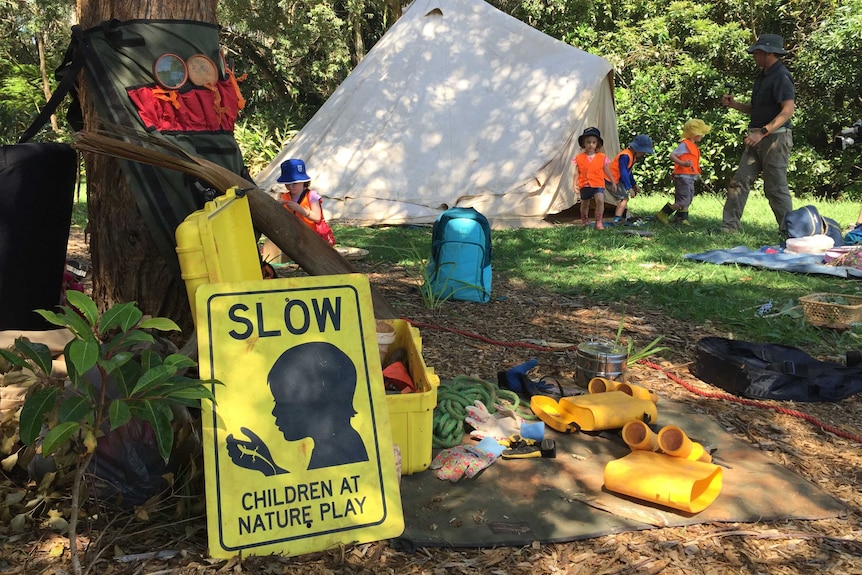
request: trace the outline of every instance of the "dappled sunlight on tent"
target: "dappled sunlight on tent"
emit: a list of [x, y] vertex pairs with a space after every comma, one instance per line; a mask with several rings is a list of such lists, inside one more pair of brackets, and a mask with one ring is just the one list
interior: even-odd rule
[[327, 219], [363, 225], [432, 223], [448, 206], [476, 207], [496, 226], [539, 225], [546, 215], [567, 209], [575, 203], [571, 159], [578, 153], [577, 136], [592, 124], [602, 129], [607, 154], [614, 155], [619, 148], [610, 77], [611, 65], [605, 60], [554, 39], [501, 12], [481, 0], [416, 0], [375, 46], [308, 123], [255, 180], [266, 189], [276, 180], [281, 162], [292, 157], [305, 159], [315, 187], [323, 196]]

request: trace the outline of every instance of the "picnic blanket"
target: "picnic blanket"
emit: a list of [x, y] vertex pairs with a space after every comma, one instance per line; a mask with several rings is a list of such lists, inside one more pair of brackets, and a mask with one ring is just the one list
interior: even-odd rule
[[737, 246], [729, 249], [717, 249], [695, 254], [685, 254], [683, 258], [704, 262], [718, 264], [740, 264], [774, 270], [799, 273], [832, 275], [843, 278], [862, 278], [862, 270], [850, 267], [826, 265], [821, 254], [801, 254], [786, 252], [771, 253], [758, 250], [753, 250], [745, 246]]
[[734, 437], [712, 418], [696, 411], [696, 403], [675, 401], [662, 397], [658, 405], [660, 425], [674, 424], [680, 426], [693, 439], [717, 448], [715, 454], [725, 466], [722, 491], [713, 504], [698, 514], [688, 514], [609, 492], [604, 488], [603, 473], [607, 463], [631, 452], [616, 432], [562, 434], [547, 428], [545, 436], [556, 440], [556, 457], [519, 460], [499, 460], [472, 479], [463, 479], [456, 483], [440, 480], [429, 470], [403, 477], [401, 489], [406, 529], [393, 543], [404, 550], [422, 547], [485, 547], [574, 541], [620, 532], [712, 522], [756, 522], [791, 518], [807, 520], [834, 518], [845, 512], [845, 505], [823, 489], [782, 465], [762, 451]]

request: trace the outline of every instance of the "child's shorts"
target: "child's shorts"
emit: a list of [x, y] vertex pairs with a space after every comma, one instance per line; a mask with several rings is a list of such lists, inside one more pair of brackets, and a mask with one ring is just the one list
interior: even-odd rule
[[694, 196], [695, 186], [697, 179], [695, 176], [687, 175], [677, 175], [673, 177], [675, 192], [674, 203], [683, 208], [688, 208], [691, 204]]
[[579, 189], [580, 195], [580, 200], [584, 201], [592, 199], [595, 195], [604, 193], [605, 189], [596, 187], [583, 187]]
[[609, 183], [606, 185], [606, 189], [609, 194], [618, 201], [621, 201], [629, 199], [630, 195], [629, 189], [627, 191], [621, 183]]

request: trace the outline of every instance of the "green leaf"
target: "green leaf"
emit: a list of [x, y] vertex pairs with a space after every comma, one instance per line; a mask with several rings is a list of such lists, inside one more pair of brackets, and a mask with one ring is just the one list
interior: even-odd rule
[[150, 318], [145, 320], [140, 323], [139, 327], [143, 329], [155, 329], [161, 331], [181, 331], [178, 325], [173, 321], [167, 318], [158, 317], [154, 318]]
[[46, 310], [37, 309], [35, 311], [50, 323], [62, 327], [69, 327], [64, 315], [60, 315], [52, 311]]
[[162, 357], [151, 349], [145, 349], [141, 354], [141, 366], [143, 370], [148, 370], [163, 365]]
[[29, 395], [25, 401], [20, 415], [19, 432], [20, 437], [23, 443], [27, 445], [33, 445], [38, 437], [43, 424], [44, 416], [54, 408], [58, 389], [53, 387], [38, 390]]
[[191, 387], [174, 390], [169, 393], [165, 394], [165, 397], [170, 400], [177, 399], [203, 399], [214, 400], [214, 395], [210, 389], [201, 386], [196, 388]]
[[166, 382], [172, 376], [176, 374], [176, 369], [170, 366], [159, 366], [149, 370], [142, 375], [136, 384], [130, 395], [133, 397], [145, 394], [149, 390], [157, 386]]
[[164, 405], [160, 402], [147, 400], [143, 400], [135, 403], [132, 407], [132, 412], [140, 418], [149, 422], [153, 428], [156, 438], [158, 447], [160, 454], [167, 463], [173, 444], [173, 429], [171, 424], [172, 414], [169, 406]]
[[80, 423], [70, 421], [59, 424], [49, 431], [42, 444], [42, 455], [49, 455], [68, 441], [72, 435], [76, 433], [80, 428]]
[[107, 351], [112, 351], [130, 348], [136, 344], [141, 343], [147, 343], [152, 344], [155, 340], [151, 334], [135, 329], [124, 332], [118, 332], [105, 346]]
[[93, 300], [83, 293], [75, 290], [68, 290], [66, 293], [66, 299], [69, 304], [80, 312], [91, 326], [97, 325], [98, 317], [98, 310]]
[[63, 401], [60, 405], [58, 416], [59, 422], [70, 422], [72, 421], [79, 422], [85, 418], [88, 414], [92, 416], [94, 408], [86, 399], [80, 396], [73, 396]]
[[33, 368], [24, 358], [17, 354], [5, 349], [0, 349], [0, 355], [8, 361], [14, 366], [19, 367], [25, 369], [29, 371], [34, 371]]
[[46, 376], [51, 374], [52, 369], [52, 356], [50, 351], [46, 345], [39, 343], [34, 343], [24, 337], [15, 339], [15, 349], [22, 353], [28, 359], [38, 366], [39, 368]]
[[116, 304], [104, 313], [99, 323], [99, 333], [103, 334], [114, 328], [118, 327], [125, 332], [136, 326], [144, 314], [138, 308], [136, 302], [126, 302], [128, 303]]
[[179, 369], [183, 369], [187, 368], [196, 367], [197, 363], [193, 360], [187, 356], [180, 354], [169, 354], [164, 360], [164, 365], [171, 365]]
[[110, 429], [113, 430], [127, 423], [131, 418], [131, 412], [125, 401], [117, 400], [110, 403], [109, 411]]
[[131, 360], [123, 365], [112, 373], [119, 397], [126, 398], [130, 397], [130, 391], [138, 380], [143, 371], [135, 360]]
[[134, 357], [133, 353], [126, 351], [122, 351], [117, 353], [108, 359], [102, 359], [98, 360], [98, 364], [104, 369], [106, 373], [111, 374], [116, 370], [128, 362]]
[[67, 308], [63, 308], [62, 314], [62, 318], [65, 326], [73, 332], [77, 337], [82, 339], [94, 337], [92, 326], [85, 321], [78, 313]]
[[73, 340], [67, 347], [68, 354], [66, 359], [73, 363], [78, 374], [84, 374], [95, 365], [99, 358], [99, 353], [100, 347], [98, 341], [92, 338], [84, 340], [80, 339]]

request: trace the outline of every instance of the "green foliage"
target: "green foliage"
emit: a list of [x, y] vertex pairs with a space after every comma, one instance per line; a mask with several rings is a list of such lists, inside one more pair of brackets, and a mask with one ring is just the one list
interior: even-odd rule
[[100, 316], [94, 302], [86, 295], [76, 291], [68, 291], [68, 305], [61, 307], [59, 312], [36, 310], [50, 323], [70, 330], [74, 336], [64, 349], [70, 385], [51, 376], [51, 354], [45, 345], [32, 343], [25, 337], [16, 339], [13, 350], [0, 350], [0, 354], [12, 365], [33, 372], [38, 378], [21, 409], [19, 435], [24, 444], [35, 445], [41, 437], [42, 453], [47, 456], [74, 439], [82, 442], [88, 455], [95, 449], [96, 438], [129, 422], [133, 416], [149, 422], [154, 431], [160, 455], [167, 461], [173, 445], [172, 405], [198, 407], [200, 401], [214, 399], [208, 384], [216, 383], [185, 377], [184, 372], [197, 364], [186, 356], [174, 354], [163, 357], [148, 349], [136, 355], [136, 349], [155, 342], [148, 330], [169, 331], [179, 329], [173, 321], [163, 318], [145, 318], [134, 302], [114, 305]]

